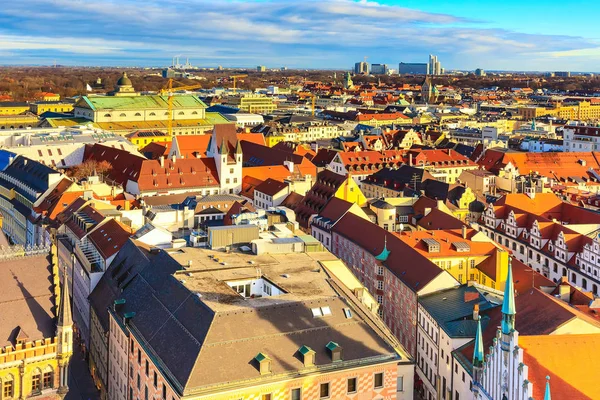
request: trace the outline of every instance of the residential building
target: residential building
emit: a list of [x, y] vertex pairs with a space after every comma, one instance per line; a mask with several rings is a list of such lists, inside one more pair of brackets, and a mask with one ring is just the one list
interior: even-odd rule
[[333, 159], [327, 166], [327, 169], [337, 174], [350, 177], [358, 183], [361, 182], [374, 173], [386, 167], [399, 167], [403, 162], [402, 152], [394, 150], [387, 150], [382, 152], [374, 151], [346, 151], [338, 152]]
[[332, 227], [347, 213], [352, 213], [364, 219], [368, 220], [368, 217], [363, 208], [356, 204], [340, 199], [336, 197], [332, 197], [315, 217], [311, 220], [311, 235], [318, 240], [330, 251], [332, 251]]
[[60, 218], [65, 223], [57, 229], [56, 241], [58, 265], [62, 281], [71, 287], [74, 328], [80, 340], [80, 344], [85, 354], [90, 350], [90, 307], [88, 298], [102, 276], [110, 265], [116, 254], [131, 235], [130, 231], [115, 220], [106, 217], [92, 206], [92, 202], [79, 198], [64, 210]]
[[436, 149], [434, 150], [411, 150], [407, 152], [408, 162], [409, 166], [415, 166], [420, 167], [426, 170], [436, 179], [450, 184], [455, 183], [463, 171], [479, 169], [479, 166], [466, 157], [454, 150], [450, 149]]
[[0, 299], [3, 305], [0, 315], [1, 322], [0, 327], [1, 347], [0, 356], [0, 371], [1, 395], [3, 399], [23, 398], [34, 399], [62, 399], [68, 393], [68, 380], [71, 356], [73, 352], [73, 332], [68, 285], [60, 285], [55, 263], [50, 263], [49, 248], [29, 255], [22, 248], [12, 247], [4, 250], [4, 258], [0, 263], [0, 279], [3, 283]]
[[349, 177], [336, 174], [327, 169], [318, 174], [312, 187], [306, 194], [295, 210], [297, 219], [301, 227], [305, 229], [309, 229], [312, 217], [318, 215], [329, 199], [334, 197], [351, 203], [355, 203], [361, 206], [367, 202], [366, 198], [362, 193], [357, 183]]
[[16, 244], [20, 244], [26, 247], [41, 246], [48, 246], [50, 241], [48, 232], [43, 228], [39, 219], [40, 215], [36, 211], [36, 207], [42, 203], [45, 198], [63, 179], [62, 174], [42, 164], [21, 156], [16, 156], [12, 153], [2, 151], [4, 165], [0, 173], [0, 211], [3, 216], [2, 230]]
[[128, 134], [126, 136], [129, 141], [135, 145], [140, 149], [150, 143], [160, 142], [161, 143], [167, 143], [172, 141], [173, 137], [168, 135], [165, 131], [151, 130], [146, 130], [142, 131], [135, 131]]
[[384, 168], [370, 175], [360, 182], [361, 189], [367, 198], [396, 197], [401, 197], [405, 196], [405, 189], [413, 190], [419, 192], [423, 189], [422, 184], [425, 180], [434, 178], [424, 169], [401, 164], [399, 168]]
[[[108, 290], [92, 294], [92, 300], [106, 316], [109, 342], [117, 342], [108, 346], [109, 380], [108, 395], [110, 399], [146, 398], [192, 399], [259, 398], [326, 398], [351, 394], [371, 398], [378, 396], [412, 400], [412, 377], [414, 366], [408, 354], [366, 305], [368, 297], [357, 297], [343, 283], [349, 281], [346, 275], [322, 262], [336, 260], [329, 252], [273, 254], [262, 256], [187, 248], [179, 254], [132, 249], [132, 241], [122, 258], [117, 258], [119, 268], [110, 269], [101, 283]], [[221, 358], [223, 346], [233, 346], [231, 354]], [[174, 297], [185, 299], [183, 304], [171, 304]], [[216, 258], [227, 267], [214, 268]], [[127, 285], [122, 284], [123, 273], [129, 276]], [[312, 271], [316, 268], [322, 270], [316, 277]], [[294, 273], [289, 273], [290, 262], [294, 265]], [[156, 310], [162, 310], [162, 317], [156, 315]], [[200, 325], [190, 321], [207, 321]], [[330, 270], [343, 275], [340, 279]], [[145, 312], [149, 306], [154, 312]]]
[[254, 199], [253, 203], [254, 207], [261, 209], [267, 209], [278, 206], [282, 203], [289, 193], [289, 186], [285, 183], [269, 178], [255, 187], [254, 192]]
[[441, 269], [397, 237], [371, 222], [351, 213], [347, 213], [332, 227], [332, 252], [349, 266], [360, 281], [376, 298], [380, 304], [379, 313], [386, 324], [411, 355], [417, 356], [417, 331], [418, 297], [439, 290], [460, 285], [447, 271]]
[[457, 286], [419, 297], [417, 323], [418, 321], [416, 371], [421, 385], [417, 384], [417, 389], [425, 399], [452, 399], [454, 391], [453, 373], [452, 368], [453, 362], [452, 351], [470, 342], [475, 338], [479, 313], [501, 304], [502, 298], [502, 291], [490, 291], [489, 288], [473, 284]]
[[[566, 276], [571, 283], [591, 292], [600, 295], [600, 271], [598, 255], [600, 251], [600, 241], [595, 233], [600, 227], [600, 217], [596, 212], [565, 203], [553, 193], [510, 194], [489, 205], [482, 216], [478, 228], [495, 241], [512, 250], [515, 258], [556, 283]], [[589, 238], [590, 233], [595, 238]]]
[[563, 130], [563, 147], [565, 152], [587, 152], [598, 151], [600, 136], [600, 128], [593, 126], [565, 126]]

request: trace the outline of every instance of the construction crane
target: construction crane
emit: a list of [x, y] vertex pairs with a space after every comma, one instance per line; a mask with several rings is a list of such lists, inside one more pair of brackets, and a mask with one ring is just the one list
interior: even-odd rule
[[244, 78], [248, 76], [247, 74], [243, 74], [239, 75], [233, 75], [228, 78], [233, 79], [233, 93], [235, 96], [236, 92], [236, 83], [238, 78]]
[[183, 90], [192, 90], [201, 88], [200, 84], [181, 86], [173, 88], [173, 79], [169, 79], [167, 86], [159, 91], [162, 96], [167, 95], [168, 97], [167, 104], [168, 102], [168, 112], [167, 131], [169, 136], [173, 136], [172, 126], [173, 124], [173, 100], [174, 90], [180, 91]]
[[311, 97], [311, 115], [314, 116], [315, 114], [316, 100], [317, 96], [314, 94], [309, 92], [307, 95], [309, 97]]

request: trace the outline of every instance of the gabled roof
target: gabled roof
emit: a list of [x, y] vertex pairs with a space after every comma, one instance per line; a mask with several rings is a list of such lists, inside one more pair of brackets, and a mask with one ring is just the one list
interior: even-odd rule
[[124, 226], [114, 219], [110, 219], [105, 223], [89, 235], [89, 239], [105, 260], [116, 254], [127, 241], [131, 234], [130, 228]]
[[444, 272], [437, 266], [391, 233], [371, 222], [351, 213], [347, 213], [333, 226], [332, 231], [344, 237], [375, 256], [379, 255], [386, 246], [390, 253], [386, 261], [381, 262], [407, 286], [413, 291], [418, 292], [439, 275]]
[[283, 182], [278, 181], [270, 178], [256, 186], [254, 190], [265, 194], [269, 196], [274, 196], [287, 188], [288, 184]]

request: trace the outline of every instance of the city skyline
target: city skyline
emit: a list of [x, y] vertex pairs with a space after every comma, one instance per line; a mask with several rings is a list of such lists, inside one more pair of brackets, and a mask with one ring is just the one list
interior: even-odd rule
[[[365, 1], [339, 0], [291, 2], [280, 0], [248, 0], [215, 2], [199, 0], [184, 3], [177, 0], [154, 1], [110, 0], [89, 3], [73, 0], [32, 0], [24, 4], [17, 2], [4, 5], [0, 13], [0, 55], [5, 65], [76, 65], [167, 66], [174, 55], [181, 54], [198, 66], [250, 67], [261, 64], [270, 67], [349, 69], [367, 55], [369, 63], [389, 64], [394, 69], [401, 62], [427, 62], [429, 53], [437, 55], [446, 69], [473, 70], [478, 67], [491, 70], [547, 71], [551, 70], [600, 71], [600, 42], [591, 26], [593, 13], [588, 13], [579, 20], [576, 29], [564, 23], [558, 2], [531, 1], [525, 4], [511, 0], [494, 9], [471, 0], [451, 5], [438, 1]], [[544, 19], [537, 17], [543, 9]]]

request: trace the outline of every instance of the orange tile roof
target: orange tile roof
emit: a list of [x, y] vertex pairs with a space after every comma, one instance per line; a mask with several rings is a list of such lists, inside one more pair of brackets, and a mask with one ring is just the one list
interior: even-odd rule
[[[476, 256], [493, 255], [497, 246], [491, 242], [481, 242], [469, 240], [473, 235], [477, 233], [474, 229], [467, 229], [467, 238], [463, 239], [461, 230], [457, 229], [450, 229], [448, 230], [424, 231], [416, 231], [408, 233], [395, 233], [401, 240], [416, 250], [425, 257], [430, 258], [457, 256]], [[440, 245], [440, 251], [435, 253], [429, 253], [428, 248], [422, 239], [435, 239]], [[468, 244], [470, 248], [470, 252], [458, 252], [452, 244], [456, 242], [463, 242]]]
[[533, 398], [543, 399], [545, 390], [546, 376], [550, 376], [551, 391], [553, 398], [562, 399], [600, 399], [600, 388], [597, 369], [593, 367], [600, 358], [600, 334], [584, 334], [580, 335], [519, 336], [519, 345], [524, 351], [524, 362], [528, 367], [528, 379], [533, 385]]

